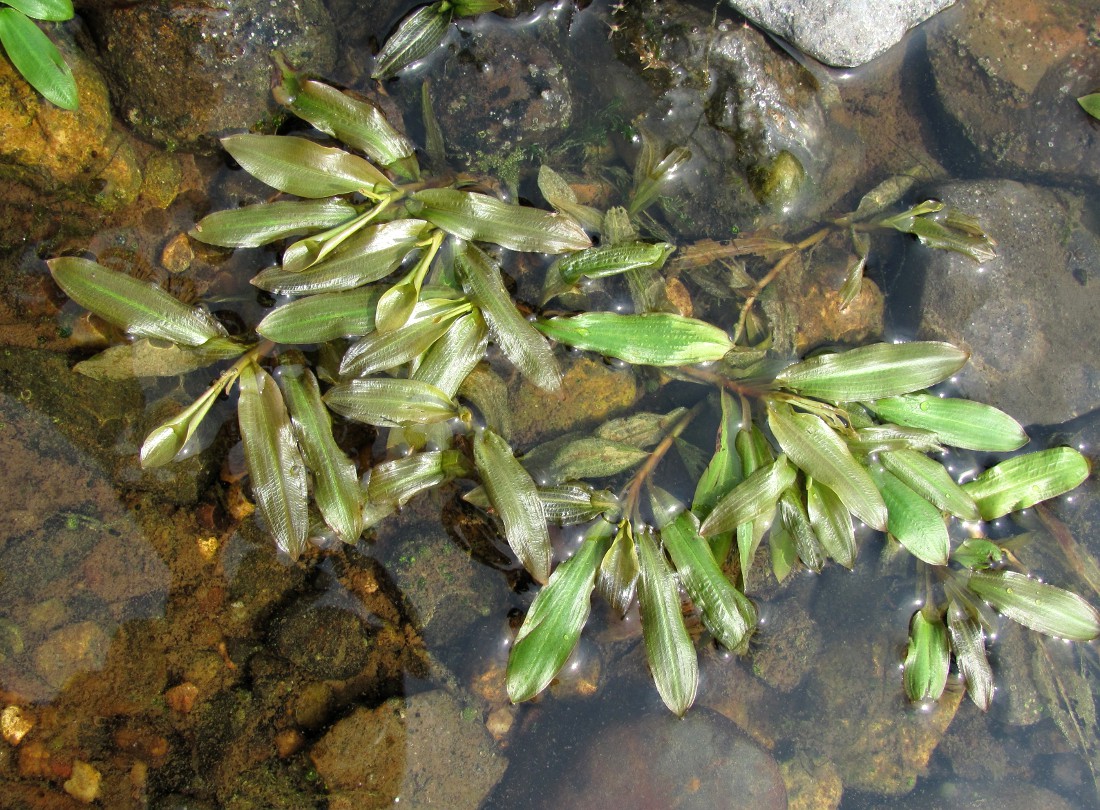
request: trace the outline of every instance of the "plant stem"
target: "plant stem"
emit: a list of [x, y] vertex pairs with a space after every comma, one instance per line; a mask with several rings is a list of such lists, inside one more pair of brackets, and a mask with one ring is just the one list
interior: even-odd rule
[[640, 468], [634, 474], [624, 490], [623, 501], [623, 514], [628, 516], [634, 512], [643, 485], [671, 447], [674, 441], [702, 410], [706, 403], [706, 399], [702, 399], [697, 403], [673, 425], [654, 449]]

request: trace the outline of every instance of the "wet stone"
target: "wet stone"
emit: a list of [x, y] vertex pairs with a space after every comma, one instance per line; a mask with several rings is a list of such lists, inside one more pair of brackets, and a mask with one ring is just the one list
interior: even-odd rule
[[76, 673], [99, 670], [104, 664], [110, 639], [107, 633], [95, 622], [85, 621], [61, 628], [50, 635], [35, 651], [35, 666], [37, 674], [50, 686], [61, 688]]
[[[1097, 135], [1096, 122], [1089, 119], [1075, 99], [1095, 90], [1100, 67], [1100, 52], [1095, 39], [1096, 4], [1067, 0], [1053, 0], [1038, 5], [1028, 0], [976, 0], [961, 4], [945, 17], [945, 31], [929, 37], [929, 58], [939, 101], [987, 168], [999, 172], [1041, 174], [1072, 183], [1100, 181], [1100, 151], [1096, 147]], [[965, 171], [974, 171], [968, 162]]]
[[1006, 180], [948, 183], [929, 190], [930, 195], [978, 219], [985, 231], [997, 242], [998, 257], [980, 265], [961, 255], [910, 243], [901, 276], [924, 280], [916, 328], [921, 339], [947, 340], [971, 351], [970, 363], [954, 378], [962, 395], [1004, 409], [1023, 424], [1062, 422], [1093, 409], [1100, 398], [1100, 372], [1087, 361], [1100, 353], [1100, 340], [1095, 331], [1081, 328], [1095, 319], [1096, 268], [1100, 265], [1100, 239], [1083, 222], [1089, 205], [1084, 198]]
[[329, 809], [336, 810], [389, 807], [445, 807], [451, 810], [475, 810], [501, 777], [507, 765], [486, 730], [478, 711], [468, 711], [455, 697], [439, 689], [405, 699], [393, 698], [375, 709], [360, 708], [336, 724], [310, 751], [310, 756], [329, 793]]
[[335, 28], [321, 0], [300, 0], [294, 3], [271, 3], [264, 0], [227, 0], [214, 14], [206, 4], [189, 0], [173, 0], [169, 2], [105, 7], [89, 12], [88, 21], [122, 118], [142, 136], [162, 145], [188, 150], [215, 151], [217, 136], [231, 130], [271, 126], [278, 111], [269, 91], [273, 72], [272, 51], [280, 51], [288, 62], [305, 71], [325, 75], [335, 62]]
[[292, 608], [275, 622], [271, 632], [275, 651], [280, 655], [312, 676], [321, 679], [343, 679], [351, 677], [365, 666], [373, 646], [373, 634], [361, 618], [347, 610], [336, 606], [306, 602]]

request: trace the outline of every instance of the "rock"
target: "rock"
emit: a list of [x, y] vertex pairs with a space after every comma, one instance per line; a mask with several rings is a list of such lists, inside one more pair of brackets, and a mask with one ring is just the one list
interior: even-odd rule
[[811, 682], [813, 710], [798, 720], [801, 730], [798, 745], [812, 756], [833, 761], [847, 789], [897, 796], [910, 792], [929, 764], [930, 759], [959, 706], [963, 690], [948, 690], [927, 712], [911, 706], [903, 693], [898, 642], [905, 637], [879, 631], [855, 638], [837, 639], [822, 654]]
[[1097, 283], [1096, 268], [1100, 266], [1100, 239], [1082, 222], [1089, 208], [1085, 199], [1011, 181], [961, 181], [932, 188], [931, 195], [976, 218], [998, 245], [998, 257], [980, 265], [962, 255], [911, 244], [901, 273], [924, 281], [916, 327], [921, 338], [951, 341], [970, 350], [972, 359], [954, 379], [962, 395], [1001, 408], [1024, 424], [1063, 422], [1094, 408], [1100, 399], [1100, 373], [1090, 361], [1100, 352], [1100, 336], [1080, 326], [1095, 319], [1092, 288]]
[[0, 60], [0, 177], [22, 183], [42, 192], [68, 191], [109, 210], [134, 201], [141, 184], [141, 174], [132, 145], [120, 133], [113, 131], [110, 102], [105, 81], [94, 65], [61, 29], [54, 29], [58, 34], [56, 41], [76, 80], [80, 105], [77, 111], [67, 111], [44, 101], [15, 70], [8, 59]]
[[70, 678], [78, 673], [100, 669], [105, 663], [110, 636], [95, 622], [85, 621], [61, 628], [45, 639], [35, 652], [35, 666], [38, 676], [50, 686], [61, 689]]
[[347, 609], [314, 601], [308, 601], [294, 606], [276, 620], [272, 629], [272, 641], [276, 652], [315, 678], [324, 679], [343, 679], [351, 677], [365, 666], [373, 646], [373, 634], [363, 620]]
[[102, 776], [94, 766], [80, 760], [73, 761], [72, 776], [62, 784], [66, 793], [84, 803], [90, 804], [98, 798]]
[[360, 708], [333, 726], [310, 751], [311, 759], [329, 791], [330, 810], [387, 807], [399, 802], [402, 808], [446, 807], [450, 810], [475, 810], [505, 772], [506, 764], [486, 730], [477, 711], [467, 711], [455, 697], [440, 689], [403, 699], [393, 698], [375, 709]]
[[786, 791], [778, 766], [771, 756], [720, 715], [696, 706], [681, 719], [661, 709], [638, 714], [636, 705], [618, 715], [626, 720], [610, 720], [605, 715], [597, 733], [583, 733], [582, 729], [604, 713], [583, 702], [584, 719], [575, 717], [564, 738], [580, 741], [565, 760], [547, 764], [547, 772], [568, 774], [568, 778], [554, 780], [549, 790], [544, 782], [535, 787], [519, 785], [520, 774], [508, 783], [505, 797], [494, 795], [495, 806], [520, 806], [560, 810], [601, 807], [628, 807], [685, 810], [732, 806], [768, 810], [788, 807]]
[[826, 64], [838, 67], [853, 67], [870, 61], [900, 41], [907, 31], [952, 4], [955, 0], [849, 0], [843, 3], [832, 0], [727, 0], [728, 4], [756, 24], [789, 41], [798, 48]]
[[300, 0], [294, 3], [272, 3], [261, 0], [228, 0], [215, 10], [198, 0], [171, 0], [167, 2], [104, 7], [88, 12], [88, 21], [122, 118], [141, 136], [165, 146], [192, 151], [216, 151], [216, 137], [234, 129], [270, 128], [278, 112], [270, 91], [274, 68], [271, 53], [278, 50], [294, 67], [323, 76], [335, 63], [335, 28], [321, 0]]
[[843, 794], [843, 784], [835, 766], [826, 760], [812, 761], [800, 757], [780, 765], [788, 795], [788, 810], [835, 810], [840, 804]]
[[623, 44], [645, 69], [643, 74], [662, 96], [639, 111], [638, 122], [672, 146], [687, 146], [693, 158], [677, 170], [678, 181], [666, 192], [675, 203], [664, 203], [666, 216], [685, 238], [720, 238], [732, 231], [750, 231], [773, 220], [819, 214], [849, 190], [852, 175], [858, 168], [860, 146], [832, 114], [839, 97], [834, 86], [826, 84], [780, 50], [756, 29], [722, 20], [715, 23], [708, 12], [687, 5], [649, 2], [630, 6], [619, 25]]
[[[1096, 76], [1100, 74], [1100, 53], [1087, 21], [1094, 22], [1100, 10], [1095, 2], [1056, 0], [1037, 6], [1027, 0], [979, 0], [963, 4], [949, 16], [956, 21], [938, 35], [929, 37], [928, 55], [940, 103], [987, 167], [998, 173], [1051, 175], [1069, 183], [1100, 180], [1100, 154], [1097, 123], [1085, 114], [1075, 99], [1096, 89]], [[974, 171], [968, 155], [964, 171]]]
[[781, 611], [776, 611], [774, 619], [756, 633], [753, 638], [754, 649], [751, 660], [755, 674], [770, 686], [784, 692], [790, 692], [801, 682], [821, 647], [821, 632], [804, 608], [792, 600], [783, 604]]
[[522, 378], [510, 397], [512, 428], [511, 440], [514, 447], [528, 449], [541, 441], [551, 439], [569, 431], [594, 426], [605, 420], [621, 415], [634, 404], [640, 394], [639, 386], [630, 368], [617, 369], [586, 356], [574, 355], [562, 359], [563, 380], [560, 392], [548, 393], [531, 383], [526, 377]]
[[[970, 810], [1033, 810], [1038, 807], [1047, 810], [1071, 810], [1075, 807], [1083, 807], [1090, 803], [1089, 799], [1084, 799], [1085, 804], [1074, 805], [1052, 790], [1023, 782], [1018, 776], [1002, 782], [991, 783], [987, 778], [969, 782], [947, 782], [919, 790], [900, 804], [895, 800], [875, 803], [871, 802], [866, 805], [870, 810], [951, 810], [964, 807]], [[1090, 792], [1095, 788], [1090, 784], [1084, 791]]]
[[471, 32], [432, 72], [433, 104], [448, 151], [459, 168], [500, 179], [514, 187], [518, 183], [520, 167], [530, 168], [530, 149], [549, 150], [572, 130], [573, 104], [570, 80], [552, 42], [561, 29], [554, 15], [544, 15], [525, 27], [504, 26], [498, 18], [488, 15], [468, 25]]

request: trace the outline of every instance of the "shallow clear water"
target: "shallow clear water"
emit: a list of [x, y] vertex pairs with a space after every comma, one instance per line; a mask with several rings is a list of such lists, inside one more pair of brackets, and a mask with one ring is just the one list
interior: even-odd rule
[[[248, 517], [231, 406], [222, 402], [204, 450], [179, 473], [141, 473], [133, 456], [161, 398], [195, 396], [208, 379], [118, 385], [89, 382], [69, 370], [77, 354], [37, 349], [14, 311], [0, 364], [0, 500], [7, 525], [0, 539], [0, 770], [0, 807], [67, 807], [91, 767], [100, 778], [99, 801], [107, 807], [325, 807], [380, 806], [431, 795], [443, 807], [508, 807], [617, 806], [616, 786], [596, 786], [602, 769], [654, 778], [651, 797], [668, 790], [682, 806], [769, 806], [747, 797], [781, 766], [808, 806], [839, 807], [975, 806], [979, 798], [1013, 808], [1060, 798], [1070, 807], [1095, 807], [1100, 745], [1095, 716], [1096, 644], [1065, 645], [1007, 627], [992, 652], [999, 688], [990, 713], [978, 712], [954, 681], [938, 707], [914, 708], [905, 701], [900, 672], [909, 621], [923, 584], [909, 560], [883, 560], [881, 538], [866, 531], [855, 572], [796, 573], [781, 587], [765, 581], [748, 592], [760, 602], [761, 628], [744, 658], [700, 643], [702, 683], [688, 736], [662, 705], [646, 670], [636, 612], [620, 622], [598, 603], [577, 654], [548, 696], [512, 709], [502, 691], [508, 642], [536, 591], [507, 554], [491, 523], [459, 500], [456, 486], [424, 495], [354, 548], [313, 553], [296, 566], [281, 559]], [[623, 135], [627, 122], [656, 101], [635, 61], [617, 58], [605, 1], [572, 16], [562, 6], [516, 22], [481, 21], [461, 36], [518, 36], [520, 27], [555, 33], [550, 53], [572, 70], [571, 126], [581, 134], [548, 154], [563, 171], [599, 159], [611, 177], [630, 169], [637, 147]], [[921, 75], [925, 36], [939, 37], [961, 18], [956, 13], [918, 33], [906, 57], [843, 73], [813, 67], [839, 91], [847, 133], [884, 130], [852, 169], [853, 185], [935, 159], [951, 177], [986, 177], [941, 111], [931, 79]], [[161, 215], [123, 223], [86, 245], [101, 260], [113, 250], [117, 262], [153, 263], [165, 238], [188, 228], [196, 216], [261, 192], [215, 158], [197, 161], [211, 179], [205, 200], [191, 194]], [[1033, 568], [1088, 595], [1098, 493], [1092, 480], [1070, 498], [1019, 521], [1047, 549], [1027, 558]], [[269, 304], [243, 282], [272, 261], [274, 253], [199, 254], [205, 277], [176, 282], [184, 295], [197, 283], [228, 318], [252, 324]], [[867, 274], [887, 292], [888, 338], [916, 332], [916, 301], [903, 261], [913, 247], [896, 240], [877, 249]], [[427, 75], [440, 108], [461, 95], [433, 63], [385, 87], [419, 141], [418, 85]], [[539, 201], [532, 173], [543, 153], [538, 138], [511, 152], [511, 161], [480, 153], [475, 131], [466, 152], [472, 164], [512, 174], [520, 197]], [[1070, 441], [1090, 454], [1097, 424], [1088, 414], [1071, 423], [1029, 430], [1037, 445]], [[655, 411], [695, 402], [697, 389], [675, 385], [642, 401]], [[661, 122], [672, 132], [700, 115], [674, 92]], [[670, 461], [659, 483], [687, 498], [694, 484], [683, 465]], [[849, 211], [868, 188], [854, 185], [836, 194], [832, 212]], [[514, 267], [521, 297], [537, 296], [537, 270]], [[1095, 371], [1097, 358], [1061, 349], [1065, 363]], [[697, 155], [683, 183], [706, 183], [706, 158]], [[372, 432], [348, 426], [347, 445], [372, 446]], [[777, 226], [805, 234], [813, 223], [793, 213]], [[626, 297], [614, 287], [592, 299], [609, 308]], [[677, 238], [675, 206], [656, 219]], [[714, 238], [728, 238], [746, 223], [731, 219]], [[612, 389], [622, 373], [594, 364]], [[57, 318], [69, 330], [77, 313], [70, 303]], [[577, 539], [564, 531], [555, 541], [563, 554]], [[707, 424], [688, 437], [707, 448]], [[671, 757], [697, 743], [696, 759]], [[959, 455], [959, 469], [986, 461]], [[1084, 198], [1095, 211], [1095, 187]]]

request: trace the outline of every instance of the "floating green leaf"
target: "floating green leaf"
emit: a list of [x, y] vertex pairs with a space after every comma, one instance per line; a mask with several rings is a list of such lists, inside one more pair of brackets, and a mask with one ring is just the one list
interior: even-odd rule
[[391, 369], [419, 357], [447, 332], [454, 318], [464, 313], [469, 307], [444, 299], [425, 301], [416, 304], [413, 315], [403, 327], [387, 332], [374, 331], [367, 334], [347, 349], [338, 371], [342, 377], [363, 377], [381, 370]]
[[1077, 451], [1068, 447], [1057, 447], [1013, 457], [987, 470], [974, 480], [964, 485], [963, 489], [974, 499], [983, 519], [992, 520], [1065, 493], [1075, 488], [1088, 477], [1090, 470], [1089, 462]]
[[383, 79], [396, 75], [399, 71], [432, 53], [442, 41], [450, 25], [452, 14], [450, 4], [439, 2], [420, 8], [404, 19], [376, 57], [371, 79]]
[[1001, 562], [1004, 557], [1004, 550], [994, 542], [982, 538], [968, 538], [952, 551], [951, 560], [966, 568], [975, 569], [988, 568]]
[[308, 494], [305, 463], [296, 443], [291, 421], [278, 387], [269, 374], [250, 362], [242, 371], [239, 384], [238, 418], [251, 485], [256, 504], [279, 548], [295, 560], [304, 551], [308, 525]]
[[634, 364], [665, 367], [695, 364], [717, 360], [733, 349], [734, 344], [725, 331], [704, 321], [663, 312], [622, 315], [611, 312], [589, 312], [573, 316], [542, 319], [536, 322], [537, 328], [549, 338], [573, 347], [596, 352]]
[[393, 190], [393, 185], [379, 170], [362, 158], [334, 147], [325, 147], [301, 137], [269, 135], [243, 134], [225, 137], [221, 141], [222, 145], [247, 172], [266, 184], [286, 193], [308, 198], [320, 198], [358, 191], [371, 196]]
[[71, 0], [4, 0], [4, 4], [10, 6], [31, 18], [46, 21], [64, 21], [74, 18], [74, 8]]
[[454, 400], [434, 386], [415, 380], [387, 378], [355, 379], [335, 386], [324, 395], [325, 403], [333, 410], [350, 419], [382, 427], [398, 427], [409, 424], [428, 424], [458, 417], [458, 407]]
[[283, 238], [333, 227], [352, 219], [358, 210], [343, 199], [280, 201], [256, 204], [212, 213], [199, 221], [189, 233], [194, 238], [206, 244], [235, 248], [258, 247]]
[[890, 424], [861, 427], [856, 430], [857, 440], [848, 439], [848, 443], [853, 452], [864, 455], [892, 450], [907, 449], [922, 452], [940, 452], [944, 449], [936, 435], [930, 431]]
[[515, 457], [507, 443], [491, 429], [486, 428], [477, 432], [474, 439], [474, 461], [494, 508], [503, 522], [508, 543], [528, 572], [540, 583], [545, 583], [550, 572], [551, 560], [551, 549], [545, 513], [534, 482]]
[[619, 524], [613, 542], [601, 561], [597, 578], [597, 588], [617, 616], [624, 616], [634, 601], [639, 573], [639, 564], [632, 525], [629, 519], [623, 519]]
[[968, 449], [997, 452], [1005, 452], [1017, 449], [1027, 443], [1028, 437], [1018, 422], [1000, 410], [984, 404], [956, 398], [943, 398], [928, 394], [910, 394], [875, 401], [869, 405], [882, 419], [898, 424], [931, 431], [945, 444]]
[[474, 245], [463, 243], [455, 252], [456, 268], [461, 278], [463, 287], [470, 299], [481, 311], [489, 328], [491, 336], [505, 356], [526, 376], [539, 387], [549, 391], [556, 391], [560, 387], [561, 374], [551, 348], [546, 341], [532, 325], [520, 315], [506, 289], [498, 266], [490, 257]]
[[682, 716], [694, 701], [698, 686], [698, 663], [694, 647], [684, 624], [680, 606], [679, 587], [663, 556], [654, 542], [651, 530], [640, 531], [637, 538], [640, 572], [638, 590], [644, 643], [651, 671], [659, 693], [666, 706], [677, 715]]
[[950, 541], [944, 519], [939, 510], [891, 473], [880, 467], [872, 467], [871, 471], [875, 482], [881, 492], [889, 513], [887, 529], [912, 555], [932, 565], [947, 565], [950, 548]]
[[287, 364], [280, 366], [276, 373], [283, 392], [296, 437], [304, 459], [312, 475], [314, 486], [314, 499], [325, 522], [340, 539], [347, 543], [355, 544], [363, 530], [361, 493], [355, 465], [338, 446], [333, 437], [330, 416], [322, 401], [317, 379], [311, 372], [299, 365]]
[[556, 211], [572, 218], [587, 230], [597, 232], [601, 230], [603, 215], [599, 210], [579, 203], [576, 194], [563, 177], [548, 166], [541, 165], [538, 176], [538, 186], [544, 198]]
[[582, 482], [569, 482], [553, 486], [539, 487], [538, 493], [548, 521], [561, 526], [567, 526], [585, 523], [601, 516], [611, 519], [617, 518], [620, 509], [618, 497], [608, 490], [597, 490], [590, 485]]
[[684, 512], [660, 530], [661, 540], [673, 563], [683, 585], [698, 610], [706, 627], [722, 645], [731, 650], [740, 650], [757, 623], [757, 612], [751, 600], [733, 586], [722, 571], [713, 555], [709, 544], [698, 533], [698, 520], [689, 512]]
[[[11, 62], [30, 85], [49, 101], [65, 110], [76, 110], [79, 105], [78, 91], [71, 71], [55, 45], [43, 31], [23, 13], [15, 8], [1, 8], [0, 13], [0, 40]], [[59, 18], [55, 16], [60, 5], [42, 6], [43, 11], [52, 15], [41, 19], [67, 19], [73, 16], [70, 5], [67, 17]]]
[[895, 344], [883, 343], [871, 345], [836, 354], [819, 355], [788, 367], [777, 375], [776, 382], [782, 387], [803, 395], [831, 401], [845, 402], [877, 399], [907, 393], [929, 387], [948, 378], [962, 367], [968, 359], [968, 353], [947, 343], [935, 342], [912, 342]]
[[345, 241], [332, 256], [302, 271], [290, 271], [280, 266], [268, 268], [255, 276], [250, 283], [262, 289], [277, 293], [300, 295], [347, 290], [381, 279], [393, 272], [423, 237], [430, 227], [424, 220], [406, 219], [366, 227]]
[[147, 435], [140, 450], [139, 457], [141, 466], [146, 469], [164, 465], [176, 459], [191, 439], [221, 392], [223, 385], [215, 384], [183, 411], [162, 422]]
[[511, 250], [552, 254], [584, 249], [591, 246], [591, 241], [580, 226], [568, 218], [532, 207], [509, 204], [489, 195], [452, 189], [429, 189], [413, 193], [409, 205], [411, 213], [464, 240], [490, 242]]
[[285, 344], [302, 344], [319, 343], [344, 337], [365, 335], [374, 328], [375, 305], [383, 290], [377, 287], [363, 287], [358, 289], [315, 295], [285, 304], [274, 309], [257, 325], [256, 330], [260, 335], [270, 340]]
[[1010, 619], [1041, 633], [1073, 641], [1088, 641], [1100, 637], [1100, 614], [1080, 596], [1013, 571], [999, 570], [995, 571], [975, 571], [969, 575], [968, 588]]
[[942, 464], [920, 453], [902, 448], [881, 453], [879, 458], [883, 466], [908, 486], [939, 509], [950, 513], [964, 520], [974, 521], [980, 518], [978, 508], [973, 499], [949, 474]]
[[575, 647], [591, 610], [591, 594], [595, 584], [597, 566], [606, 552], [613, 525], [601, 520], [589, 530], [583, 543], [573, 556], [558, 566], [532, 604], [514, 641], [507, 666], [507, 691], [511, 701], [518, 702], [530, 699], [546, 688], [565, 663]]
[[950, 653], [947, 630], [939, 614], [922, 609], [914, 614], [910, 624], [909, 645], [904, 667], [904, 682], [907, 695], [911, 701], [937, 700], [945, 688], [950, 666]]
[[792, 540], [798, 556], [808, 569], [818, 572], [825, 566], [826, 554], [809, 519], [806, 508], [799, 493], [791, 487], [782, 493], [779, 503], [779, 514], [784, 528]]
[[700, 535], [707, 537], [736, 528], [741, 524], [749, 523], [774, 509], [782, 492], [794, 483], [797, 473], [784, 454], [777, 459], [754, 471], [717, 503], [700, 528]]
[[442, 337], [429, 349], [413, 375], [413, 379], [430, 383], [451, 396], [455, 396], [463, 382], [484, 357], [488, 344], [488, 329], [479, 310], [474, 310], [453, 322]]
[[1093, 93], [1078, 98], [1077, 101], [1086, 112], [1094, 118], [1100, 119], [1100, 93]]
[[544, 302], [563, 292], [574, 288], [582, 278], [597, 279], [643, 268], [660, 269], [674, 249], [673, 245], [665, 243], [651, 244], [632, 243], [628, 244], [602, 245], [573, 253], [555, 261], [547, 271], [546, 282], [543, 292]]
[[720, 394], [721, 419], [719, 425], [715, 451], [703, 473], [698, 480], [692, 504], [692, 510], [701, 520], [706, 518], [720, 498], [743, 480], [742, 463], [735, 446], [735, 441], [741, 418], [741, 413], [730, 393], [723, 389]]
[[795, 465], [833, 491], [851, 512], [873, 528], [885, 530], [887, 522], [886, 506], [866, 470], [852, 455], [843, 439], [816, 415], [796, 412], [781, 403], [769, 403], [768, 422], [779, 445]]
[[228, 337], [225, 329], [205, 310], [186, 305], [155, 285], [107, 268], [95, 262], [75, 257], [62, 257], [46, 262], [55, 281], [70, 298], [96, 315], [136, 336], [163, 340], [189, 347], [197, 347], [213, 339]]
[[466, 472], [460, 452], [453, 450], [441, 450], [416, 453], [379, 464], [372, 469], [367, 488], [367, 496], [373, 504], [391, 504], [397, 507], [402, 506], [418, 493], [437, 486]]
[[952, 649], [960, 671], [966, 682], [968, 693], [971, 699], [981, 710], [987, 711], [991, 703], [993, 692], [993, 674], [986, 654], [984, 634], [980, 623], [975, 621], [956, 601], [952, 600], [948, 602], [947, 615], [947, 624]]
[[283, 85], [275, 90], [276, 99], [290, 109], [295, 115], [351, 147], [362, 151], [372, 160], [406, 178], [416, 180], [419, 176], [414, 145], [409, 139], [394, 129], [375, 105], [367, 101], [358, 99], [331, 86], [313, 80], [302, 80], [284, 68]]
[[73, 370], [93, 379], [114, 381], [142, 377], [173, 376], [185, 374], [219, 361], [239, 356], [250, 347], [230, 338], [214, 338], [197, 347], [182, 347], [174, 344], [156, 343], [146, 339], [140, 339], [133, 342], [110, 347], [91, 358], [76, 364]]

